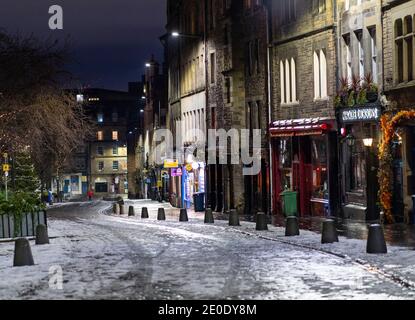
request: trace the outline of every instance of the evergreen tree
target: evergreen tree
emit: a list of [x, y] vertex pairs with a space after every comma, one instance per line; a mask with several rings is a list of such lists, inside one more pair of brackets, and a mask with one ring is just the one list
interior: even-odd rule
[[40, 187], [40, 183], [30, 156], [27, 152], [24, 152], [16, 154], [14, 164], [14, 187], [15, 191], [22, 191], [26, 192], [33, 193]]

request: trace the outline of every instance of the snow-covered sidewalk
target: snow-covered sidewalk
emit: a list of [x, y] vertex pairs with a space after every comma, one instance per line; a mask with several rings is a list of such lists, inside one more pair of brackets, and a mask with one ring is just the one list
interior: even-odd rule
[[[329, 244], [321, 244], [321, 234], [311, 231], [301, 229], [300, 236], [292, 237], [285, 237], [285, 229], [281, 227], [277, 227], [269, 225], [269, 231], [256, 231], [255, 227], [255, 223], [249, 222], [241, 221], [241, 227], [228, 227], [228, 222], [223, 220], [215, 220], [215, 226], [225, 227], [234, 232], [239, 232], [264, 239], [274, 241], [278, 241], [284, 243], [331, 254], [362, 265], [368, 270], [381, 274], [405, 286], [412, 287], [415, 291], [415, 250], [407, 247], [388, 245], [388, 254], [382, 255], [366, 254], [366, 240], [352, 239], [340, 236], [339, 243]], [[169, 203], [158, 204], [154, 202], [150, 203], [147, 201], [131, 201], [126, 203], [135, 207], [139, 217], [140, 208], [144, 206], [148, 206], [150, 211], [155, 215], [158, 207], [164, 207], [169, 217], [173, 219], [177, 218], [179, 214], [179, 209], [172, 207]], [[191, 208], [188, 212], [189, 217], [203, 223], [204, 217], [204, 213], [195, 213]]]
[[[187, 224], [178, 222], [178, 210], [162, 203], [166, 210], [167, 221], [156, 221], [157, 211], [161, 204], [138, 201], [133, 201], [137, 217], [105, 215], [101, 212], [111, 204], [99, 202], [69, 205], [54, 210], [49, 221], [49, 233], [53, 238], [50, 245], [36, 246], [31, 242], [36, 266], [17, 268], [12, 267], [14, 243], [0, 243], [0, 299], [204, 299], [414, 299], [415, 290], [403, 286], [348, 259], [301, 246], [303, 240], [308, 247], [320, 237], [315, 233], [305, 232], [298, 238], [285, 239], [282, 228], [271, 227], [269, 232], [256, 232], [254, 224], [245, 222], [238, 228], [229, 227], [226, 221], [218, 221], [213, 225], [204, 225], [202, 214], [189, 211], [190, 220]], [[63, 290], [49, 286], [49, 281], [58, 267], [63, 273]], [[143, 206], [149, 207], [150, 219], [141, 220], [139, 209]], [[340, 248], [349, 242], [341, 238]], [[287, 240], [298, 243], [294, 245], [283, 243]], [[354, 251], [358, 252], [361, 248], [355, 244]]]

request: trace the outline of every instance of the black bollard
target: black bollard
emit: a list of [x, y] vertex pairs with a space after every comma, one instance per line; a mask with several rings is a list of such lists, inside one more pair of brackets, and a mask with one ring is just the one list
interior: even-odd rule
[[165, 221], [166, 220], [165, 209], [163, 208], [159, 208], [158, 211], [158, 216], [157, 220], [161, 221]]
[[374, 224], [369, 226], [369, 231], [367, 243], [367, 253], [372, 254], [386, 254], [387, 252], [387, 247], [382, 226], [378, 224]]
[[292, 236], [298, 236], [300, 235], [299, 224], [297, 217], [293, 216], [291, 216], [286, 219], [286, 229], [285, 236], [289, 237]]
[[34, 265], [34, 262], [31, 250], [29, 241], [28, 240], [24, 238], [20, 238], [15, 241], [14, 262], [13, 266], [15, 267], [30, 266]]
[[205, 214], [205, 218], [204, 223], [207, 224], [212, 224], [214, 223], [214, 219], [212, 209], [208, 208], [207, 210], [206, 208]]
[[120, 208], [119, 212], [120, 210], [119, 214], [121, 215], [124, 215], [125, 213], [125, 205], [124, 204], [120, 204], [119, 206]]
[[327, 220], [323, 222], [322, 231], [322, 244], [331, 244], [329, 243], [339, 242], [338, 234], [334, 220]]
[[36, 227], [36, 238], [35, 243], [36, 245], [40, 245], [49, 244], [49, 239], [47, 227], [46, 225], [41, 224]]
[[230, 211], [229, 220], [229, 226], [240, 226], [240, 224], [239, 215], [237, 211], [233, 209], [233, 210]]
[[258, 212], [256, 216], [256, 230], [259, 231], [267, 231], [268, 229], [267, 219], [266, 214], [262, 212]]
[[187, 209], [181, 209], [180, 212], [180, 217], [179, 221], [182, 222], [187, 222], [189, 221], [187, 211]]
[[120, 207], [118, 203], [114, 203], [113, 208], [113, 213], [119, 215], [120, 211]]
[[149, 218], [148, 209], [145, 207], [143, 207], [142, 210], [141, 218], [143, 219], [147, 219]]
[[135, 216], [135, 210], [133, 206], [129, 206], [129, 211], [128, 216], [133, 217], [131, 216]]

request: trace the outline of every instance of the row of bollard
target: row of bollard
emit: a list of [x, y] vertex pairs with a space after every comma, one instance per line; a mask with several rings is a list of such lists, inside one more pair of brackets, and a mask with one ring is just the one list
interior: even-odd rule
[[[369, 232], [367, 242], [367, 253], [372, 254], [387, 254], [387, 247], [382, 226], [378, 224], [373, 224], [369, 226]], [[335, 222], [334, 220], [328, 219], [323, 222], [322, 227], [322, 244], [329, 244], [339, 242], [339, 238]], [[297, 217], [291, 216], [286, 219], [285, 237], [300, 236], [300, 229], [299, 222]], [[266, 214], [260, 211], [256, 216], [256, 231], [267, 231], [268, 227]], [[239, 216], [236, 210], [231, 210], [229, 218], [229, 226], [240, 226]], [[209, 208], [206, 212], [206, 216], [211, 216], [212, 212]], [[205, 224], [206, 222], [206, 217], [205, 218]]]
[[[31, 266], [35, 265], [32, 253], [29, 240], [25, 238], [20, 238], [15, 241], [14, 257], [13, 266], [16, 267]], [[49, 238], [47, 228], [47, 226], [43, 225], [38, 225], [36, 229], [36, 236], [35, 245], [42, 245], [49, 244]]]
[[[367, 243], [367, 253], [372, 254], [387, 254], [387, 248], [382, 226], [378, 224], [369, 225], [369, 231]], [[322, 222], [322, 244], [329, 244], [339, 242], [338, 234], [334, 220], [329, 219]], [[285, 237], [300, 236], [300, 230], [298, 218], [294, 216], [291, 216], [286, 219]], [[267, 217], [265, 213], [259, 212], [256, 216], [256, 231], [267, 231], [268, 229]], [[240, 225], [239, 215], [236, 210], [231, 210], [229, 216], [229, 226], [239, 227]], [[205, 212], [204, 224], [214, 224], [214, 218], [212, 209], [208, 208]], [[180, 222], [189, 222], [187, 209], [181, 209], [179, 219]], [[124, 205], [114, 204], [114, 213], [123, 215], [125, 210]], [[165, 208], [159, 208], [158, 213], [157, 220], [162, 221], [166, 220]], [[143, 206], [141, 216], [142, 219], [149, 219], [148, 209]], [[135, 216], [134, 206], [130, 206], [128, 216]]]

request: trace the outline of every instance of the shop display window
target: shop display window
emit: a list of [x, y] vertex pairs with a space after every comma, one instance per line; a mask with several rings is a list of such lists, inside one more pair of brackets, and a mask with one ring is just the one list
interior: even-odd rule
[[312, 158], [312, 171], [313, 189], [312, 196], [315, 198], [324, 199], [328, 199], [328, 178], [327, 155], [328, 157], [326, 136], [314, 136], [311, 138]]
[[279, 165], [281, 172], [281, 186], [285, 189], [283, 190], [288, 190], [292, 189], [293, 184], [292, 163], [292, 138], [282, 138], [279, 142]]

